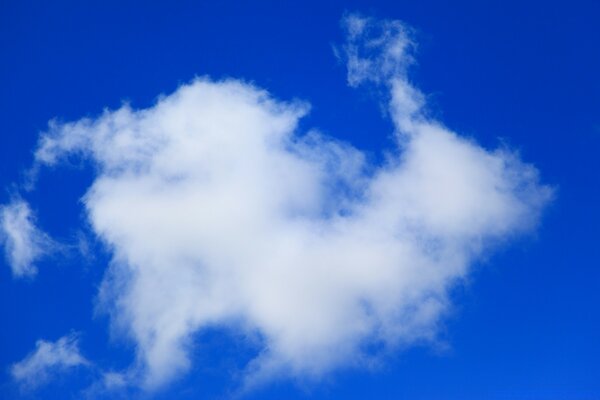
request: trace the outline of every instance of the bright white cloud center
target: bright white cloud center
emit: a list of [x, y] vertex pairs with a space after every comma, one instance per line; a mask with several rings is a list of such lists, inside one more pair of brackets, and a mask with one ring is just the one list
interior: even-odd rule
[[423, 95], [407, 81], [405, 70], [410, 61], [411, 41], [400, 22], [378, 22], [351, 15], [345, 21], [349, 39], [344, 49], [349, 71], [349, 83], [356, 86], [371, 81], [388, 91], [390, 113], [397, 129], [397, 156], [380, 166], [367, 165], [361, 151], [322, 135], [297, 133], [297, 121], [309, 110], [305, 104], [278, 101], [265, 91], [242, 81], [197, 79], [160, 100], [151, 109], [133, 110], [128, 105], [95, 118], [53, 125], [41, 139], [36, 158], [39, 164], [54, 164], [71, 155], [91, 159], [97, 167], [97, 177], [83, 198], [93, 230], [111, 249], [114, 259], [102, 286], [101, 298], [117, 329], [137, 342], [137, 370], [146, 387], [160, 386], [190, 366], [188, 351], [194, 334], [216, 325], [261, 337], [262, 352], [249, 368], [254, 375], [269, 376], [285, 371], [291, 375], [318, 376], [340, 366], [357, 365], [373, 355], [367, 348], [387, 348], [435, 337], [438, 320], [448, 306], [448, 289], [469, 272], [469, 266], [493, 243], [532, 228], [551, 191], [538, 183], [537, 171], [506, 150], [488, 151], [423, 115]]

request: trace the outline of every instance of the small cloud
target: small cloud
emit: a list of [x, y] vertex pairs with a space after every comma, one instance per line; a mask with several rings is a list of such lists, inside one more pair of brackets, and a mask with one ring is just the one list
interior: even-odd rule
[[405, 76], [407, 67], [414, 63], [412, 53], [416, 45], [411, 34], [411, 28], [397, 20], [386, 20], [380, 21], [357, 14], [348, 14], [342, 20], [342, 27], [346, 33], [346, 42], [343, 47], [343, 54], [338, 53], [346, 63], [348, 84], [353, 87], [369, 82], [374, 83], [383, 83], [393, 78], [401, 78]]
[[20, 361], [11, 366], [10, 372], [14, 380], [26, 389], [35, 389], [49, 382], [52, 378], [81, 366], [91, 366], [90, 362], [80, 354], [77, 334], [71, 334], [62, 337], [55, 342], [50, 342], [43, 340], [37, 340], [35, 350]]
[[35, 263], [43, 256], [52, 252], [56, 245], [53, 240], [36, 226], [34, 215], [28, 203], [20, 198], [12, 200], [9, 204], [0, 206], [0, 243], [4, 246], [5, 256], [12, 270], [13, 276], [18, 277], [32, 277], [38, 272]]
[[112, 390], [119, 389], [123, 388], [127, 386], [127, 378], [126, 374], [112, 371], [108, 371], [103, 373], [102, 378], [103, 386], [108, 390]]

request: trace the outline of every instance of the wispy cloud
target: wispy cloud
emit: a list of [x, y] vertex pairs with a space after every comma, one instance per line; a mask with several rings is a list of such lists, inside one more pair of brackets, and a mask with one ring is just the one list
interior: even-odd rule
[[38, 272], [35, 263], [43, 256], [50, 253], [55, 249], [56, 245], [50, 237], [37, 228], [33, 213], [28, 203], [18, 197], [6, 205], [0, 205], [0, 241], [4, 246], [5, 257], [12, 270], [13, 276], [18, 277], [29, 277], [33, 276]]
[[141, 384], [150, 389], [171, 380], [190, 366], [188, 351], [194, 333], [208, 327], [218, 326], [261, 337], [259, 355], [247, 368], [251, 380], [284, 376], [318, 377], [340, 366], [359, 366], [383, 352], [419, 341], [435, 340], [440, 319], [450, 306], [448, 290], [469, 273], [470, 265], [497, 242], [533, 229], [552, 190], [539, 183], [537, 170], [506, 149], [489, 151], [425, 116], [423, 94], [408, 81], [406, 70], [412, 60], [410, 30], [398, 21], [378, 21], [351, 14], [344, 21], [348, 40], [342, 48], [350, 85], [374, 84], [385, 90], [384, 99], [397, 131], [396, 147], [385, 165], [368, 165], [361, 150], [314, 132], [303, 134], [297, 130], [298, 120], [309, 111], [305, 103], [279, 101], [266, 92], [244, 81], [197, 79], [159, 100], [155, 106], [137, 111], [129, 106], [70, 123], [54, 123], [42, 137], [35, 156], [39, 165], [55, 164], [72, 155], [88, 158], [97, 166], [97, 177], [83, 199], [92, 227], [114, 255], [100, 292], [101, 305], [111, 316], [115, 330], [136, 340], [137, 360], [134, 367]]
[[22, 360], [12, 365], [10, 371], [14, 380], [25, 389], [32, 390], [37, 388], [47, 383], [53, 378], [68, 372], [76, 367], [89, 366], [92, 364], [80, 354], [78, 343], [78, 338], [76, 334], [70, 334], [59, 339], [55, 342], [51, 342], [43, 340], [38, 340], [34, 351]]

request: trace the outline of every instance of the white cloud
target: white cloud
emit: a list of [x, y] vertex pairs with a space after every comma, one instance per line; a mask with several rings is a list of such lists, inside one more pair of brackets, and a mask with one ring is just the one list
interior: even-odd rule
[[361, 151], [315, 132], [303, 135], [296, 131], [298, 120], [309, 111], [306, 104], [280, 101], [253, 85], [235, 80], [196, 79], [142, 111], [126, 106], [94, 118], [63, 124], [55, 122], [41, 138], [36, 158], [39, 164], [54, 164], [71, 155], [90, 159], [98, 169], [96, 179], [83, 198], [92, 228], [111, 250], [114, 257], [100, 292], [101, 306], [110, 313], [115, 331], [134, 339], [138, 356], [134, 368], [147, 389], [165, 384], [190, 366], [189, 351], [195, 333], [209, 327], [223, 327], [260, 338], [260, 354], [247, 368], [254, 380], [282, 375], [317, 377], [339, 367], [361, 365], [376, 356], [370, 348], [387, 350], [419, 341], [435, 340], [439, 319], [449, 307], [448, 290], [468, 274], [470, 265], [495, 243], [532, 229], [552, 191], [538, 182], [537, 170], [506, 150], [488, 151], [423, 115], [424, 97], [406, 78], [406, 67], [411, 61], [411, 40], [400, 22], [378, 22], [353, 15], [347, 18], [348, 41], [345, 46], [349, 83], [356, 86], [369, 81], [389, 90], [389, 111], [397, 129], [397, 147], [384, 166], [368, 165]]
[[12, 365], [10, 372], [14, 380], [26, 389], [34, 389], [47, 383], [50, 379], [77, 367], [91, 365], [80, 353], [78, 345], [78, 339], [76, 334], [70, 334], [59, 339], [55, 342], [50, 342], [39, 339], [36, 343], [36, 349], [22, 360]]
[[342, 19], [342, 25], [347, 36], [347, 40], [343, 47], [343, 56], [348, 70], [347, 79], [349, 85], [355, 87], [366, 81], [370, 81], [379, 84], [387, 83], [391, 79], [399, 77], [405, 78], [406, 70], [413, 62], [412, 50], [417, 46], [410, 36], [411, 29], [398, 20], [387, 20], [379, 21], [356, 14], [349, 14]]
[[5, 205], [0, 205], [0, 241], [4, 246], [6, 260], [9, 264], [12, 270], [13, 276], [18, 277], [33, 276], [38, 272], [35, 263], [44, 255], [50, 253], [55, 246], [54, 242], [43, 232], [36, 227], [34, 216], [27, 202], [18, 198]]

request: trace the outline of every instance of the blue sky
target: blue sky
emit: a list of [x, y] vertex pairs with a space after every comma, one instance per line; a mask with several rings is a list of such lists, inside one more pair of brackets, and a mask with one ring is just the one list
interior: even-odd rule
[[93, 2], [3, 2], [0, 6], [0, 111], [2, 123], [0, 167], [3, 257], [0, 270], [0, 397], [7, 398], [243, 398], [580, 399], [600, 397], [598, 230], [600, 117], [599, 6], [592, 1], [554, 2], [307, 2], [301, 6], [274, 2]]

